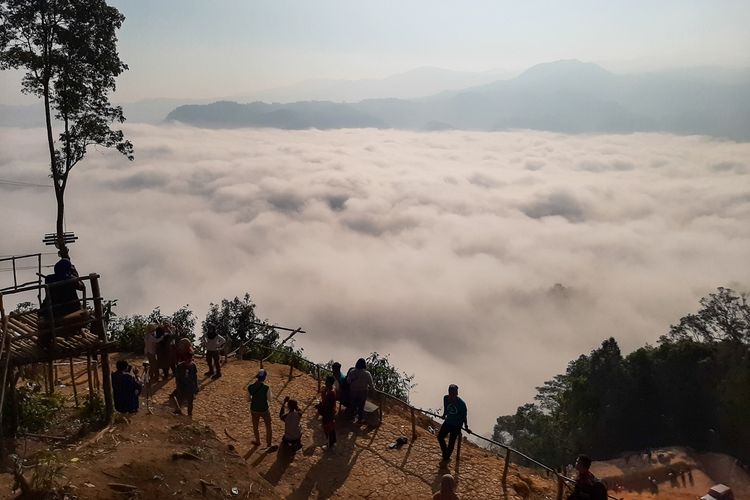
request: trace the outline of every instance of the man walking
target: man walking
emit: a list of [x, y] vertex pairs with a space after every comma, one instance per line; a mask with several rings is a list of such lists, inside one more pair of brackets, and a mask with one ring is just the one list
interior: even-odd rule
[[[441, 426], [437, 438], [441, 448], [443, 462], [449, 461], [455, 445], [455, 442], [460, 433], [463, 424], [467, 432], [471, 432], [468, 427], [467, 416], [467, 408], [465, 403], [462, 399], [458, 397], [458, 386], [452, 383], [448, 389], [448, 394], [444, 396], [443, 405], [444, 407], [443, 416], [445, 420]], [[446, 446], [445, 437], [450, 437]]]
[[271, 388], [264, 383], [267, 376], [266, 369], [260, 369], [254, 382], [247, 387], [248, 393], [254, 437], [253, 445], [260, 445], [260, 438], [258, 426], [261, 418], [265, 421], [267, 449], [272, 447], [272, 432], [270, 410], [269, 403], [272, 397]]

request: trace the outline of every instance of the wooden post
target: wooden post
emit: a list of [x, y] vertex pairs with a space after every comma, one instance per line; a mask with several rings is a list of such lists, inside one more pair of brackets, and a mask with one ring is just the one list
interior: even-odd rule
[[415, 441], [417, 437], [416, 428], [416, 420], [415, 411], [414, 407], [410, 406], [411, 419], [412, 431], [412, 441]]
[[558, 487], [556, 500], [562, 500], [563, 498], [564, 482], [562, 475], [558, 474], [557, 473]]
[[52, 394], [54, 393], [55, 383], [55, 378], [53, 365], [53, 361], [49, 361], [47, 364], [47, 374], [49, 378], [49, 389], [50, 387], [49, 393]]
[[[106, 342], [106, 334], [104, 324], [102, 299], [98, 280], [99, 276], [96, 274], [90, 274], [92, 293], [94, 303], [95, 319], [92, 325], [102, 343]], [[102, 380], [105, 404], [105, 421], [110, 422], [114, 412], [111, 381], [108, 352], [102, 351], [101, 356]]]
[[87, 377], [89, 396], [89, 401], [90, 405], [93, 398], [94, 391], [93, 389], [91, 369], [91, 355], [87, 353]]
[[58, 367], [56, 363], [51, 362], [54, 368], [54, 379], [53, 377], [54, 384], [52, 385], [57, 385], [59, 382], [59, 376]]
[[79, 403], [76, 383], [72, 356], [69, 360], [70, 375], [74, 398], [76, 408], [79, 408]]
[[507, 450], [506, 448], [505, 461], [503, 470], [502, 481], [502, 485], [504, 492], [507, 488], [507, 477], [509, 468], [510, 460], [510, 456], [511, 452], [509, 448]]
[[321, 389], [321, 381], [320, 366], [316, 364], [317, 387], [319, 393]]
[[49, 394], [55, 394], [55, 370], [53, 361], [47, 361], [47, 375], [49, 378]]
[[[49, 381], [48, 379], [46, 366], [40, 363], [39, 364], [35, 364], [36, 367], [40, 367], [41, 368], [41, 372], [44, 384], [44, 388], [45, 394], [49, 394]], [[35, 370], [36, 374], [40, 372], [36, 372], [36, 368]]]
[[460, 460], [460, 457], [462, 441], [462, 431], [459, 431], [459, 433], [457, 439], [458, 441], [456, 453], [456, 460], [457, 464]]
[[289, 379], [291, 382], [293, 375], [293, 373], [295, 358], [292, 356], [290, 360], [289, 367]]
[[93, 364], [92, 369], [93, 376], [94, 380], [94, 388], [97, 394], [101, 394], [101, 388], [98, 371], [98, 367], [99, 363], [95, 357], [92, 361]]

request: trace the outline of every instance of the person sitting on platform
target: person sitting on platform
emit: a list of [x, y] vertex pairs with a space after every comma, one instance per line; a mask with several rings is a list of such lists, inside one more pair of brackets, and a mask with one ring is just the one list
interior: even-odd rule
[[[43, 301], [40, 308], [40, 316], [46, 320], [50, 320], [50, 310], [52, 313], [52, 317], [56, 320], [70, 314], [81, 310], [82, 308], [77, 291], [86, 289], [81, 281], [73, 281], [48, 288], [48, 294]], [[45, 283], [49, 285], [73, 279], [78, 277], [77, 271], [70, 260], [63, 258], [58, 261], [54, 267], [54, 273], [45, 277]]]
[[117, 412], [124, 413], [136, 413], [139, 408], [139, 396], [143, 388], [143, 384], [139, 377], [138, 369], [131, 366], [124, 360], [119, 360], [116, 364], [117, 370], [111, 374], [114, 405]]

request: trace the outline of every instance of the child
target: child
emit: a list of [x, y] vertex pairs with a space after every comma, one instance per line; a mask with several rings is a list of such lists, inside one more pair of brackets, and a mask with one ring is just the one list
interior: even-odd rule
[[177, 366], [175, 372], [176, 389], [173, 394], [176, 404], [176, 413], [182, 414], [181, 406], [187, 403], [188, 415], [192, 416], [194, 398], [199, 389], [197, 375], [197, 368], [192, 359], [190, 358], [180, 362]]
[[332, 450], [336, 442], [335, 422], [336, 404], [336, 394], [333, 388], [335, 378], [330, 375], [326, 377], [325, 386], [321, 391], [321, 402], [319, 407], [322, 419], [323, 430], [328, 439], [328, 450]]
[[214, 380], [221, 377], [220, 352], [227, 340], [217, 332], [215, 326], [209, 324], [206, 328], [205, 338], [206, 348], [206, 357], [208, 365], [208, 372], [206, 372], [205, 376], [211, 376]]
[[[289, 446], [295, 451], [301, 448], [301, 438], [302, 432], [300, 423], [302, 414], [299, 409], [297, 401], [291, 400], [286, 396], [280, 410], [279, 417], [285, 424], [285, 430], [282, 439], [282, 445]], [[288, 406], [289, 411], [284, 413], [285, 406]]]

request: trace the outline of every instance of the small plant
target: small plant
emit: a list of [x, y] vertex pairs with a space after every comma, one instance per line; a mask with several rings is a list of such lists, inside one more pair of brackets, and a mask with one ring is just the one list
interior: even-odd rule
[[96, 393], [89, 398], [87, 398], [83, 405], [81, 415], [84, 421], [88, 424], [94, 426], [104, 423], [106, 414], [104, 402], [102, 398]]
[[57, 393], [49, 394], [40, 393], [26, 388], [22, 388], [18, 391], [19, 395], [19, 424], [20, 428], [28, 432], [38, 432], [46, 429], [53, 422], [54, 418], [64, 406], [65, 398], [63, 395]]
[[48, 451], [43, 453], [39, 456], [37, 464], [34, 467], [31, 478], [27, 479], [23, 474], [23, 470], [20, 459], [16, 458], [16, 465], [13, 470], [15, 479], [14, 490], [21, 490], [21, 497], [24, 498], [44, 500], [52, 500], [70, 498], [64, 493], [68, 486], [61, 483], [64, 478], [63, 471], [64, 467], [56, 454]]

